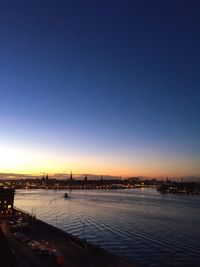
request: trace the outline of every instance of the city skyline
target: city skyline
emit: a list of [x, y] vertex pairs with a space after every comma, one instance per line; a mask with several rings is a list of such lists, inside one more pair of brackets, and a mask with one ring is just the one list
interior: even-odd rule
[[93, 173], [99, 175], [165, 177], [200, 176], [200, 90], [199, 70], [200, 54], [199, 50], [200, 42], [199, 29], [200, 21], [197, 1], [168, 2], [164, 3], [156, 1], [114, 1], [109, 2], [75, 1], [71, 2], [61, 1], [48, 1], [48, 6], [44, 1], [22, 2], [11, 1], [2, 4], [1, 16], [0, 73], [0, 173], [30, 174], [49, 173], [69, 173], [72, 169], [74, 173]]

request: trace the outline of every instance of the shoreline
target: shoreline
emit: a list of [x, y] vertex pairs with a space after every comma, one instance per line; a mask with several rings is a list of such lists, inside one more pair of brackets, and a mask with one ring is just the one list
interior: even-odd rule
[[83, 239], [77, 237], [39, 219], [27, 212], [21, 209], [15, 208], [15, 210], [19, 215], [23, 217], [23, 220], [28, 222], [29, 226], [28, 228], [23, 230], [26, 234], [27, 231], [29, 235], [36, 240], [42, 239], [50, 241], [61, 252], [64, 257], [65, 262], [66, 266], [75, 267], [94, 267], [92, 266], [101, 267], [113, 267], [111, 266], [120, 267], [136, 267], [136, 265], [127, 259], [121, 256], [112, 253], [107, 251], [97, 244], [94, 244]]

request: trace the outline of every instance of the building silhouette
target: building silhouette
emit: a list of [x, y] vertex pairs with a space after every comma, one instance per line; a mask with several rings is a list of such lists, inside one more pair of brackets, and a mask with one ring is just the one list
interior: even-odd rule
[[8, 216], [12, 215], [14, 211], [13, 212], [14, 199], [15, 189], [7, 188], [2, 188], [4, 187], [0, 188], [0, 216]]

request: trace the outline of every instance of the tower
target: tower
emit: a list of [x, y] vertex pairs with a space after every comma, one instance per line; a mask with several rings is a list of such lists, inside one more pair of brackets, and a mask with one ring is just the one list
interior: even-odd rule
[[72, 171], [71, 171], [69, 180], [72, 181], [73, 179]]

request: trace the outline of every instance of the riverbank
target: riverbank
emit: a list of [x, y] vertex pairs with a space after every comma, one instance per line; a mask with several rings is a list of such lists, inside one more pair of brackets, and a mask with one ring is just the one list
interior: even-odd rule
[[[125, 259], [116, 255], [110, 253], [101, 248], [100, 246], [92, 244], [76, 237], [61, 230], [53, 226], [35, 218], [35, 217], [30, 216], [27, 212], [18, 211], [20, 215], [23, 219], [23, 222], [27, 222], [28, 226], [22, 229], [16, 231], [23, 233], [31, 239], [34, 240], [45, 240], [49, 243], [53, 245], [56, 249], [64, 258], [63, 267], [67, 266], [74, 267], [112, 267], [136, 267], [133, 263], [129, 262]], [[13, 233], [9, 229], [8, 224], [4, 224], [4, 232], [11, 246], [15, 246], [15, 250], [20, 249], [20, 253], [23, 254], [23, 250], [27, 256], [27, 252], [31, 260], [38, 261], [37, 265], [40, 266], [42, 260], [43, 266], [55, 266], [49, 258], [41, 259], [41, 256], [31, 250], [28, 246], [26, 242], [22, 242], [21, 240], [17, 240]], [[19, 252], [16, 250], [16, 254]], [[34, 266], [33, 264], [28, 266]], [[16, 245], [19, 243], [19, 246]]]
[[[101, 244], [102, 247], [109, 251], [118, 255], [122, 255], [140, 266], [157, 267], [168, 267], [173, 265], [179, 267], [199, 267], [200, 257], [199, 253], [200, 239], [200, 233], [197, 226], [200, 224], [200, 199], [198, 195], [194, 195], [160, 194], [156, 189], [149, 189], [101, 191], [102, 190], [91, 191], [79, 190], [68, 192], [70, 198], [66, 200], [63, 196], [66, 191], [60, 190], [40, 190], [36, 191], [32, 190], [16, 190], [15, 201], [16, 206], [35, 214], [38, 218], [45, 221], [81, 238], [85, 237], [93, 243]], [[85, 225], [85, 235], [84, 232], [83, 225]]]
[[162, 193], [170, 193], [183, 194], [200, 195], [200, 184], [198, 183], [187, 183], [167, 182], [168, 183], [164, 183], [157, 187], [157, 190]]

